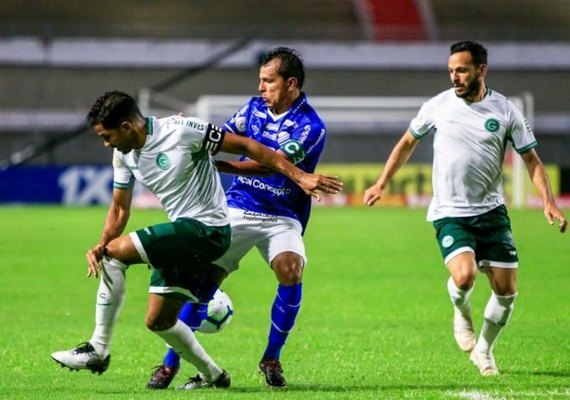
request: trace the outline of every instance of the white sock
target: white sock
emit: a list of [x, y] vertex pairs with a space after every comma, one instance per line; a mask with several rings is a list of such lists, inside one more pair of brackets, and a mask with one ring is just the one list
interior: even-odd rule
[[102, 266], [98, 291], [96, 300], [95, 327], [92, 337], [89, 341], [99, 355], [105, 357], [108, 355], [114, 327], [124, 301], [125, 293], [125, 273], [128, 267], [127, 265], [111, 257], [104, 256], [102, 262]]
[[453, 277], [449, 277], [447, 284], [448, 291], [452, 302], [457, 309], [461, 312], [462, 315], [466, 317], [470, 315], [471, 311], [471, 307], [470, 300], [473, 289], [474, 286], [467, 290], [458, 289], [452, 278]]
[[204, 380], [211, 382], [218, 378], [223, 372], [221, 369], [206, 352], [197, 340], [191, 328], [178, 319], [176, 324], [170, 328], [163, 331], [153, 331], [159, 336], [179, 354], [181, 358], [193, 364], [197, 369]]
[[516, 294], [509, 296], [498, 296], [494, 293], [492, 293], [484, 312], [484, 320], [479, 339], [476, 346], [479, 351], [489, 353], [492, 351], [493, 346], [501, 332], [508, 322], [512, 313], [514, 306], [514, 302], [518, 294]]

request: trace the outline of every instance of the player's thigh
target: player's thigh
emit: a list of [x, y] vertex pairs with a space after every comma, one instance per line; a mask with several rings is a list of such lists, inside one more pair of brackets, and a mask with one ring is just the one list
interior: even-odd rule
[[516, 246], [513, 238], [509, 219], [505, 207], [501, 206], [483, 215], [479, 222], [480, 223], [477, 240], [477, 259], [479, 268], [486, 273], [493, 291], [499, 295], [511, 295], [516, 293], [516, 279], [518, 267], [518, 256]]
[[476, 239], [470, 228], [468, 221], [464, 218], [443, 218], [433, 222], [437, 242], [442, 256], [447, 266], [457, 255], [467, 252], [474, 254], [476, 247]]
[[509, 219], [504, 206], [501, 206], [483, 215], [478, 219], [477, 226], [477, 259], [479, 268], [483, 270], [488, 267], [515, 269], [518, 267], [518, 256], [516, 246], [513, 238]]
[[220, 257], [213, 261], [214, 264], [224, 269], [228, 274], [237, 270], [239, 266], [241, 259], [264, 238], [264, 233], [261, 222], [249, 215], [246, 211], [230, 208], [231, 243], [227, 251]]
[[283, 217], [279, 217], [270, 225], [268, 224], [264, 229], [265, 232], [264, 239], [258, 243], [257, 247], [262, 257], [268, 265], [273, 265], [276, 257], [284, 253], [292, 253], [292, 256], [297, 255], [302, 263], [301, 267], [304, 267], [307, 263], [306, 251], [302, 235], [302, 228], [299, 222], [290, 218]]
[[128, 265], [139, 263], [143, 261], [129, 234], [114, 239], [105, 246], [105, 250], [107, 255], [124, 263]]

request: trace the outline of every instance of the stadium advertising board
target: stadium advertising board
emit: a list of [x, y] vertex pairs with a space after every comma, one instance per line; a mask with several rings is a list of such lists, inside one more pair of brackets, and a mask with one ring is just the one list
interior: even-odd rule
[[[0, 173], [0, 203], [17, 204], [46, 204], [85, 205], [108, 204], [112, 198], [113, 170], [111, 166], [83, 165], [79, 166], [24, 166], [9, 169]], [[427, 207], [431, 198], [431, 164], [405, 164], [391, 182], [380, 204], [387, 206]], [[380, 173], [382, 165], [376, 164], [337, 164], [320, 164], [317, 172], [330, 175], [338, 175], [344, 182], [343, 194], [331, 196], [323, 195], [319, 205], [340, 206], [361, 206], [363, 191], [375, 182]], [[141, 186], [136, 184], [133, 202], [134, 207], [152, 207], [159, 206], [155, 197]], [[560, 201], [560, 206], [570, 206], [568, 198], [559, 196], [560, 182], [560, 171], [557, 166], [547, 165], [546, 168], [550, 177], [553, 190]], [[510, 202], [512, 198], [512, 168], [507, 164], [504, 171], [505, 199]], [[541, 203], [527, 177], [526, 187], [527, 192], [525, 204], [531, 207], [540, 207]], [[231, 182], [231, 176], [222, 174], [222, 184], [227, 188]]]

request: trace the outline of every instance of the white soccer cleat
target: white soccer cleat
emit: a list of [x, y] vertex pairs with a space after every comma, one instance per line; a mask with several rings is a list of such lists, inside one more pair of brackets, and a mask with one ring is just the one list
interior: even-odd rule
[[231, 379], [229, 374], [224, 370], [220, 376], [215, 380], [213, 382], [209, 382], [203, 379], [199, 374], [196, 376], [191, 378], [183, 385], [177, 387], [177, 389], [188, 390], [192, 390], [206, 388], [216, 388], [225, 389], [230, 387], [231, 383]]
[[467, 317], [463, 316], [457, 307], [454, 307], [454, 335], [457, 343], [461, 350], [465, 352], [471, 352], [474, 348], [476, 344], [476, 338], [474, 332], [473, 323], [470, 315]]
[[475, 347], [470, 355], [470, 359], [479, 369], [482, 376], [495, 376], [499, 375], [499, 371], [497, 367], [492, 352], [484, 352], [478, 351]]
[[79, 370], [86, 369], [96, 373], [101, 374], [107, 370], [110, 362], [110, 354], [105, 357], [98, 355], [91, 344], [87, 342], [81, 344], [76, 348], [69, 350], [56, 352], [51, 354], [51, 357], [63, 367], [67, 367], [71, 370]]

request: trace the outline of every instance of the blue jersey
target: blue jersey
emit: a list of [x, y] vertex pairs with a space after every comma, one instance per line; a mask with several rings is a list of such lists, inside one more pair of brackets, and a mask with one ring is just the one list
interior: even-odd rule
[[[326, 133], [325, 125], [313, 108], [309, 105], [305, 93], [301, 94], [286, 113], [276, 116], [270, 111], [261, 97], [254, 97], [244, 106], [224, 125], [224, 129], [239, 135], [251, 138], [273, 149], [283, 151], [296, 166], [309, 173], [314, 172], [325, 143]], [[305, 230], [310, 215], [311, 197], [305, 194], [301, 188], [284, 175], [277, 173], [267, 177], [255, 176], [236, 176], [226, 193], [228, 206], [260, 213], [289, 217], [299, 221]], [[248, 160], [245, 156], [240, 160]]]

